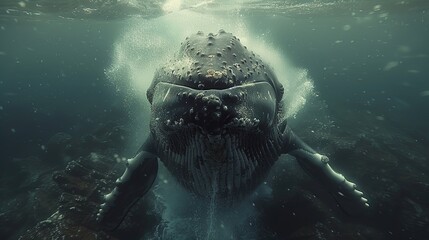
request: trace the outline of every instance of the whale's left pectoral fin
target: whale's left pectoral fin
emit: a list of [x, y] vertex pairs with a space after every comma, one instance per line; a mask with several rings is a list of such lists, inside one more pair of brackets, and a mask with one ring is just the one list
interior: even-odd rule
[[357, 189], [355, 184], [349, 181], [341, 174], [334, 171], [328, 163], [330, 159], [326, 156], [319, 154], [306, 144], [297, 136], [293, 132], [288, 126], [285, 126], [283, 135], [284, 143], [283, 153], [289, 154], [295, 157], [300, 165], [306, 172], [317, 180], [323, 185], [325, 186], [335, 199], [342, 209], [348, 213], [353, 212], [360, 207], [368, 207], [369, 205], [366, 198], [364, 197], [362, 192]]
[[105, 201], [100, 207], [97, 217], [98, 222], [102, 225], [102, 227], [108, 230], [113, 230], [117, 228], [123, 220], [130, 209], [138, 200], [148, 192], [156, 178], [158, 169], [158, 159], [156, 155], [152, 153], [151, 143], [149, 138], [134, 158], [127, 160], [126, 169], [121, 177], [116, 180], [116, 187], [108, 194], [103, 197]]

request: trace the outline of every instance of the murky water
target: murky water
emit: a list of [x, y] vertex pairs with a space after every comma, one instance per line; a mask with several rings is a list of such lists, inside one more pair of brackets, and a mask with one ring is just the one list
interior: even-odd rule
[[[96, 159], [113, 159], [112, 166], [133, 155], [149, 132], [150, 106], [146, 98], [146, 91], [157, 68], [176, 53], [185, 37], [198, 31], [209, 33], [223, 29], [239, 37], [242, 43], [259, 55], [272, 67], [285, 88], [284, 107], [285, 115], [294, 131], [314, 148], [330, 157], [334, 167], [358, 184], [368, 197], [372, 207], [362, 216], [347, 216], [337, 207], [328, 194], [299, 168], [291, 157], [282, 157], [274, 166], [265, 183], [233, 209], [220, 206], [216, 203], [215, 190], [209, 202], [200, 199], [184, 190], [162, 166], [156, 184], [141, 205], [151, 208], [139, 211], [152, 216], [129, 217], [119, 232], [109, 235], [121, 239], [208, 239], [427, 239], [429, 235], [429, 165], [429, 85], [427, 68], [429, 64], [429, 2], [421, 0], [395, 1], [184, 1], [41, 1], [1, 1], [0, 6], [0, 130], [1, 156], [0, 165], [0, 239], [33, 239], [25, 231], [44, 233], [50, 229], [36, 224], [46, 219], [55, 223], [52, 217], [58, 211], [71, 220], [80, 214], [63, 214], [65, 194], [80, 195], [57, 187], [51, 175], [56, 171], [64, 171], [66, 163], [88, 156], [102, 156]], [[91, 234], [101, 234], [90, 222], [72, 220], [86, 228], [74, 231], [57, 230], [70, 239], [88, 230]], [[79, 181], [96, 182], [93, 178], [81, 177]], [[107, 180], [116, 178], [105, 174]]]

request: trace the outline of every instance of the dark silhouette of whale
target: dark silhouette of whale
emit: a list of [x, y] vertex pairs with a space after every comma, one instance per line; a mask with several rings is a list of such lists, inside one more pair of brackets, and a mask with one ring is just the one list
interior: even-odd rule
[[334, 171], [327, 162], [329, 158], [316, 152], [293, 133], [282, 116], [282, 98], [284, 90], [274, 73], [260, 58], [241, 44], [239, 39], [230, 33], [221, 30], [216, 34], [210, 33], [206, 35], [200, 32], [187, 38], [174, 58], [158, 69], [152, 83], [147, 92], [147, 97], [151, 105], [150, 135], [133, 159], [128, 160], [125, 172], [117, 181], [117, 185], [111, 193], [107, 194], [98, 214], [98, 219], [104, 226], [113, 229], [117, 227], [133, 204], [149, 190], [156, 178], [159, 158], [179, 182], [188, 190], [204, 198], [215, 196], [220, 203], [231, 205], [250, 193], [264, 180], [273, 164], [281, 154], [289, 154], [295, 157], [301, 166], [311, 175], [328, 189], [339, 203], [351, 203], [360, 206], [368, 206], [367, 201], [353, 183]]

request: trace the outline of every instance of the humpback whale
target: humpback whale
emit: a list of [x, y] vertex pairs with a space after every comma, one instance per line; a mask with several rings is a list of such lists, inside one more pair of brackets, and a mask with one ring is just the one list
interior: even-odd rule
[[158, 161], [162, 162], [175, 179], [189, 191], [203, 198], [209, 198], [215, 190], [216, 199], [219, 203], [232, 206], [254, 191], [264, 180], [272, 166], [282, 154], [289, 154], [295, 157], [301, 167], [325, 187], [339, 203], [354, 204], [358, 206], [369, 206], [367, 200], [354, 184], [331, 168], [328, 157], [316, 151], [309, 146], [294, 133], [283, 116], [284, 111], [282, 101], [284, 89], [271, 68], [256, 54], [246, 48], [237, 37], [220, 29], [216, 34], [199, 32], [186, 38], [176, 55], [158, 69], [147, 92], [147, 99], [151, 105], [150, 134], [135, 156], [127, 161], [125, 173], [117, 179], [115, 188], [105, 196], [105, 202], [100, 206], [98, 217], [100, 223], [110, 229], [115, 229], [136, 201], [150, 189], [157, 175]]

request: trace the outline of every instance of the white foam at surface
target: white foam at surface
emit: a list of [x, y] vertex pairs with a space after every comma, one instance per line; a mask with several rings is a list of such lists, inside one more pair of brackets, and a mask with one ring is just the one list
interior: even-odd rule
[[163, 11], [168, 13], [171, 12], [180, 10], [180, 9], [182, 5], [182, 0], [168, 0], [163, 4], [162, 9]]

